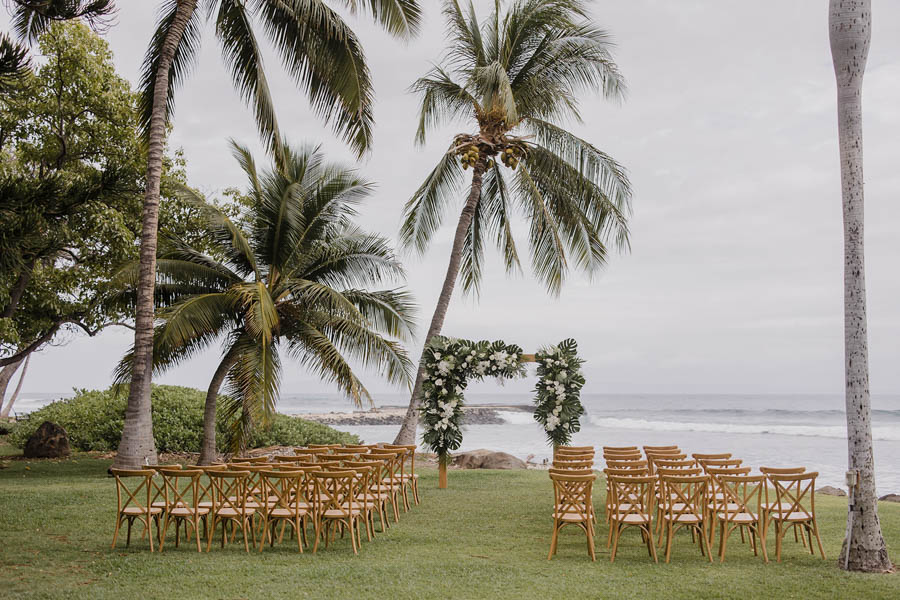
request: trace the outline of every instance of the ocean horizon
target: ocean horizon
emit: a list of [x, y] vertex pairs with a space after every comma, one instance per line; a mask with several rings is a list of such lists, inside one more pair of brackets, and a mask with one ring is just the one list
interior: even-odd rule
[[[843, 394], [598, 394], [584, 393], [581, 398], [587, 414], [582, 418], [582, 429], [572, 438], [575, 445], [654, 445], [677, 444], [688, 452], [730, 452], [752, 467], [801, 465], [820, 473], [819, 485], [842, 486], [847, 463], [846, 426]], [[462, 451], [483, 448], [507, 452], [523, 459], [543, 460], [552, 454], [539, 427], [526, 411], [502, 411], [498, 412], [506, 423], [499, 425], [469, 425], [465, 427]], [[872, 397], [872, 417], [878, 494], [900, 493], [900, 466], [894, 457], [900, 456], [900, 394], [885, 394]], [[355, 407], [341, 395], [324, 393], [288, 394], [280, 396], [277, 406], [279, 412], [296, 415], [363, 410]], [[369, 443], [391, 441], [398, 430], [398, 425], [340, 425], [335, 428], [356, 434]], [[532, 402], [530, 393], [473, 393], [466, 394], [467, 404], [526, 405]], [[15, 407], [18, 414], [28, 413], [54, 400], [71, 397], [70, 393], [23, 394]], [[402, 406], [408, 402], [408, 394], [386, 393], [375, 396], [375, 407]]]

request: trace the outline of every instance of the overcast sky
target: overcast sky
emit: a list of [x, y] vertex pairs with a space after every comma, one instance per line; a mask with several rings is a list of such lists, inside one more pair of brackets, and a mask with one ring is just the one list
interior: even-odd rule
[[[455, 295], [443, 331], [450, 336], [507, 340], [532, 351], [541, 345], [574, 336], [586, 361], [587, 392], [733, 393], [841, 393], [843, 389], [842, 234], [834, 79], [828, 41], [826, 0], [706, 1], [622, 0], [594, 2], [594, 18], [617, 42], [615, 57], [630, 86], [627, 101], [618, 106], [586, 94], [582, 99], [583, 124], [570, 124], [576, 133], [614, 156], [629, 169], [634, 186], [631, 253], [613, 257], [607, 271], [592, 281], [573, 276], [558, 299], [550, 298], [529, 274], [509, 280], [496, 260], [490, 261], [480, 300]], [[900, 394], [900, 237], [896, 234], [900, 210], [900, 2], [875, 0], [873, 36], [864, 88], [867, 274], [872, 392]], [[426, 0], [425, 25], [419, 39], [404, 46], [363, 19], [349, 19], [363, 40], [377, 90], [375, 151], [359, 168], [380, 186], [359, 220], [365, 228], [396, 238], [402, 206], [437, 160], [457, 127], [435, 132], [425, 148], [414, 147], [416, 99], [405, 90], [437, 60], [445, 43], [437, 2]], [[234, 93], [210, 31], [206, 32], [201, 59], [187, 84], [178, 93], [172, 146], [185, 149], [190, 183], [210, 194], [245, 182], [226, 146], [230, 136], [259, 148], [251, 114]], [[131, 331], [121, 330], [90, 339], [74, 336], [66, 346], [47, 350], [33, 357], [24, 392], [56, 392], [78, 387], [106, 387], [114, 364], [131, 341]], [[348, 150], [333, 140], [272, 56], [266, 65], [283, 130], [293, 141], [320, 141], [334, 159], [353, 161]], [[107, 34], [119, 73], [136, 83], [142, 56], [154, 24], [156, 1], [121, 1], [118, 22]], [[406, 256], [409, 286], [419, 302], [421, 323], [429, 321], [448, 257], [452, 218], [425, 257]], [[206, 389], [219, 352], [212, 351], [160, 380]], [[287, 361], [283, 381], [284, 393], [332, 391]], [[374, 391], [396, 391], [369, 374], [366, 383]], [[530, 389], [531, 380], [508, 385], [506, 391]]]

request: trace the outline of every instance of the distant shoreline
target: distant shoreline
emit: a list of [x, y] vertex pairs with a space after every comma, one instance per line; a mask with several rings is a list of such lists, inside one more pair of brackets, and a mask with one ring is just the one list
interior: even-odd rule
[[[407, 406], [383, 406], [373, 409], [348, 412], [308, 413], [301, 413], [293, 412], [288, 414], [294, 416], [328, 425], [352, 425], [356, 426], [367, 425], [400, 425], [407, 411]], [[500, 412], [533, 412], [534, 407], [526, 404], [510, 404], [506, 405], [486, 404], [472, 404], [463, 407], [467, 423], [483, 425], [506, 424]]]

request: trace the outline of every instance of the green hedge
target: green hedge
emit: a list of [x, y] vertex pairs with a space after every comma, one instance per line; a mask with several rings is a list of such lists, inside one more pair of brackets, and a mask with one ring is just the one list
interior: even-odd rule
[[[18, 447], [23, 448], [29, 436], [45, 421], [51, 421], [62, 426], [68, 433], [70, 445], [76, 451], [109, 451], [117, 448], [122, 432], [128, 390], [116, 395], [111, 388], [106, 390], [78, 390], [73, 398], [54, 402], [32, 413], [29, 418], [16, 424], [9, 436], [9, 442]], [[205, 391], [177, 386], [154, 385], [151, 392], [154, 433], [157, 450], [161, 452], [198, 452], [200, 448]], [[272, 445], [305, 445], [309, 443], [360, 443], [356, 436], [324, 425], [299, 418], [278, 414], [268, 428], [255, 430], [249, 445], [254, 448]], [[217, 425], [217, 445], [222, 449], [226, 424], [220, 421]]]

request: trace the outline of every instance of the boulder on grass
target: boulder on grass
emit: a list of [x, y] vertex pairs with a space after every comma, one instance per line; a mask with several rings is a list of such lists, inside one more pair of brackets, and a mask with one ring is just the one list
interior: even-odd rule
[[58, 425], [49, 421], [45, 421], [29, 438], [26, 443], [24, 449], [24, 456], [27, 458], [60, 458], [69, 456], [71, 452], [67, 435], [65, 429]]
[[825, 486], [815, 489], [816, 493], [823, 495], [838, 496], [845, 496], [847, 495], [845, 491], [839, 488], [831, 486]]
[[879, 498], [879, 501], [896, 502], [900, 503], [900, 494], [888, 494]]
[[453, 457], [453, 463], [458, 467], [464, 469], [527, 469], [526, 463], [518, 458], [505, 452], [498, 452], [485, 449], [480, 449], [461, 453]]

